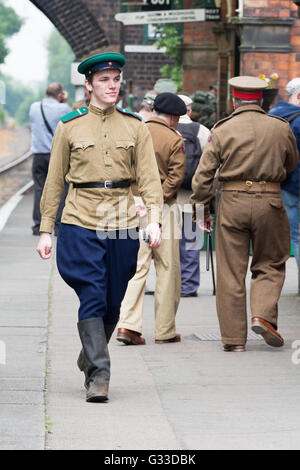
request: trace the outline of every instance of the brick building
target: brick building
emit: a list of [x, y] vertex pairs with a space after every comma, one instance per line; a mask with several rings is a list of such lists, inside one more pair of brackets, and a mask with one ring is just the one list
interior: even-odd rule
[[286, 98], [284, 89], [287, 82], [293, 78], [300, 75], [300, 20], [298, 14], [298, 8], [293, 1], [281, 0], [245, 0], [244, 5], [244, 14], [240, 21], [241, 28], [240, 67], [240, 72], [244, 74], [253, 75], [258, 75], [262, 73], [268, 75], [273, 72], [279, 73], [279, 79], [277, 85], [279, 89], [279, 98]]
[[[193, 22], [181, 24], [182, 40], [181, 50], [183, 66], [183, 90], [190, 92], [197, 90], [208, 90], [209, 85], [219, 83], [219, 113], [230, 111], [230, 98], [227, 82], [230, 77], [237, 74], [256, 75], [278, 73], [279, 98], [285, 98], [284, 88], [288, 80], [300, 74], [300, 21], [296, 2], [288, 0], [179, 0], [179, 7], [183, 9], [221, 7], [221, 22]], [[160, 75], [160, 68], [167, 63], [171, 63], [171, 59], [162, 52], [155, 49], [150, 25], [125, 26], [114, 18], [118, 12], [140, 10], [141, 0], [51, 0], [30, 0], [45, 13], [70, 44], [76, 56], [76, 60], [80, 61], [89, 54], [103, 51], [109, 49], [124, 52], [129, 60], [124, 73], [127, 94], [132, 93], [135, 99], [134, 103], [136, 108], [145, 92], [151, 88]], [[170, 0], [169, 4], [174, 5], [174, 0]]]
[[[227, 81], [230, 76], [240, 74], [258, 76], [262, 74], [268, 76], [274, 72], [278, 73], [279, 79], [276, 83], [278, 90], [277, 99], [286, 99], [285, 86], [288, 81], [296, 76], [300, 76], [300, 22], [297, 5], [293, 1], [285, 0], [222, 0], [222, 23], [188, 23], [184, 25], [183, 48], [184, 88], [191, 92], [195, 89], [207, 90], [209, 85], [214, 81], [218, 82], [220, 91], [219, 95], [220, 113], [230, 110], [230, 98]], [[184, 0], [185, 9], [195, 7], [197, 0]]]

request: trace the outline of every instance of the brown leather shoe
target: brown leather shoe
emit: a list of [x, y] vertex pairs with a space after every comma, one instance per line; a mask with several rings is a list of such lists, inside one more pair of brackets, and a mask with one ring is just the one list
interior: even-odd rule
[[267, 344], [273, 347], [281, 347], [284, 345], [284, 341], [282, 337], [281, 336], [270, 323], [263, 319], [258, 317], [254, 317], [252, 320], [252, 329], [256, 334], [261, 335], [262, 335], [264, 339]]
[[223, 350], [226, 352], [245, 352], [245, 346], [243, 345], [236, 345], [224, 344], [223, 346]]
[[180, 334], [177, 334], [172, 338], [160, 340], [155, 340], [155, 343], [158, 344], [170, 343], [179, 342], [181, 341], [181, 337]]
[[122, 342], [127, 345], [143, 345], [146, 343], [144, 338], [142, 337], [140, 333], [130, 330], [123, 328], [118, 328], [118, 330], [116, 338], [118, 341]]

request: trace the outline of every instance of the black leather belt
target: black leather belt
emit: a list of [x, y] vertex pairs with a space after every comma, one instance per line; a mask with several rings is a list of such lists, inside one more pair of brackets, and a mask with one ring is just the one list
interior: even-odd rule
[[111, 181], [97, 182], [77, 183], [73, 183], [73, 187], [76, 188], [104, 188], [108, 189], [115, 188], [123, 188], [128, 187], [132, 184], [130, 180], [123, 180], [121, 181]]

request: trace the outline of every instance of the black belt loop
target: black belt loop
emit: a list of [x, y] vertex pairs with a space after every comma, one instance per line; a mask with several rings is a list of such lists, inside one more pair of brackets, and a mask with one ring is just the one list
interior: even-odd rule
[[131, 180], [113, 181], [106, 180], [108, 181], [101, 182], [97, 182], [77, 183], [73, 183], [73, 187], [76, 188], [104, 188], [108, 189], [117, 188], [122, 188], [129, 187], [131, 184]]

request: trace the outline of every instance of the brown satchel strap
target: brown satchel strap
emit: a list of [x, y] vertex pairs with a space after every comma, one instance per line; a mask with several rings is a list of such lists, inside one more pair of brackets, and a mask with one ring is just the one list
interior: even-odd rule
[[225, 181], [221, 182], [222, 184], [222, 189], [226, 191], [236, 191], [257, 192], [280, 192], [280, 183], [275, 182], [271, 182], [261, 181], [257, 182], [248, 180], [246, 181]]

